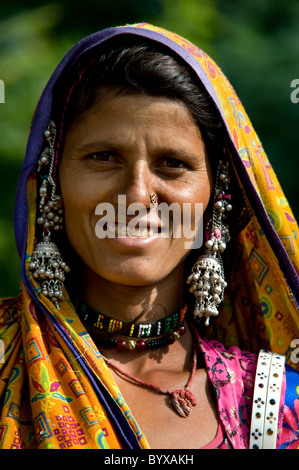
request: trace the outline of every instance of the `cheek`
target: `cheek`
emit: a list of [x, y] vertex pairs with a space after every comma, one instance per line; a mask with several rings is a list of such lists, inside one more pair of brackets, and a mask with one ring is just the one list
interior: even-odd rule
[[83, 260], [83, 262], [88, 264], [90, 259], [94, 257], [95, 222], [93, 219], [95, 216], [95, 208], [97, 203], [94, 191], [90, 184], [86, 185], [84, 178], [74, 180], [69, 172], [67, 178], [61, 177], [61, 189], [64, 202], [64, 207], [65, 231], [70, 244], [79, 257]]
[[198, 244], [201, 244], [205, 226], [207, 222], [210, 211], [210, 203], [212, 191], [212, 179], [208, 173], [206, 174], [190, 180], [185, 191], [181, 196], [182, 200], [185, 204], [185, 208], [183, 205], [183, 214], [184, 216], [183, 221], [184, 235], [190, 240], [196, 233], [196, 239]]
[[209, 203], [212, 191], [212, 185], [213, 181], [208, 172], [204, 174], [192, 177], [187, 180], [184, 188], [182, 188], [178, 194], [178, 199], [185, 203], [189, 203], [193, 206], [197, 203], [201, 203], [203, 206], [203, 210], [205, 210]]
[[66, 171], [62, 168], [60, 172], [60, 185], [64, 202], [65, 222], [65, 227], [69, 238], [73, 238], [74, 234], [79, 237], [82, 230], [88, 220], [90, 220], [90, 216], [94, 210], [96, 203], [94, 200], [95, 193], [90, 184], [87, 185], [84, 177], [78, 179], [77, 174], [73, 174], [70, 170]]

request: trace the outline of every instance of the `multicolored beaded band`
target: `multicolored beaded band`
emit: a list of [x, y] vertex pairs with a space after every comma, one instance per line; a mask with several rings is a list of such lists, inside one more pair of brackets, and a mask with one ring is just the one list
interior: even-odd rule
[[184, 335], [186, 330], [182, 323], [176, 330], [166, 334], [159, 338], [148, 340], [132, 340], [116, 339], [106, 340], [101, 343], [98, 343], [100, 348], [116, 349], [120, 351], [129, 350], [135, 350], [139, 352], [146, 350], [150, 350], [157, 349], [164, 346], [173, 344], [177, 340]]
[[94, 327], [104, 332], [112, 333], [126, 331], [126, 334], [130, 337], [154, 337], [166, 334], [177, 328], [184, 321], [187, 308], [186, 304], [178, 311], [165, 318], [156, 321], [152, 323], [134, 323], [130, 325], [130, 322], [125, 322], [105, 315], [92, 309], [82, 302], [81, 303], [77, 302], [75, 306], [78, 313], [84, 323]]

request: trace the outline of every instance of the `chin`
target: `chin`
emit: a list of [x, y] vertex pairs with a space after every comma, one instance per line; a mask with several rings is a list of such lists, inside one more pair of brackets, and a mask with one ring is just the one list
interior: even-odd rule
[[[127, 286], [142, 287], [149, 286], [155, 284], [161, 280], [161, 273], [159, 275], [154, 272], [152, 268], [145, 268], [144, 270], [140, 270], [140, 267], [132, 272], [132, 270], [123, 270], [115, 272], [111, 272], [99, 273], [100, 277], [110, 282]], [[165, 277], [163, 274], [162, 278]]]

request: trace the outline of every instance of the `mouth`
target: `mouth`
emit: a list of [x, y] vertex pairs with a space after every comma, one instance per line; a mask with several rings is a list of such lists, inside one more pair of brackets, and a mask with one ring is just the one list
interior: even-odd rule
[[137, 228], [138, 227], [130, 227], [130, 225], [126, 225], [121, 223], [115, 222], [106, 222], [103, 227], [107, 233], [108, 237], [123, 238], [149, 238], [157, 235], [162, 232], [162, 228], [158, 226], [149, 226], [151, 227], [141, 225]]

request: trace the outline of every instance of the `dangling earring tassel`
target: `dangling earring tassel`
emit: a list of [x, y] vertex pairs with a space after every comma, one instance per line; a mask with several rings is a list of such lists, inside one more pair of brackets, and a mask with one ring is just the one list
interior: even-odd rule
[[63, 292], [63, 283], [65, 279], [65, 273], [69, 273], [70, 269], [62, 259], [57, 245], [50, 240], [51, 235], [50, 230], [58, 231], [62, 229], [63, 219], [63, 201], [62, 196], [56, 194], [56, 184], [53, 178], [53, 174], [55, 157], [55, 151], [56, 127], [54, 122], [50, 121], [47, 129], [44, 133], [46, 144], [38, 162], [38, 170], [39, 174], [45, 167], [46, 173], [42, 178], [42, 183], [39, 189], [39, 194], [40, 198], [39, 207], [40, 215], [37, 219], [37, 223], [43, 228], [43, 240], [37, 244], [32, 254], [29, 267], [33, 274], [33, 277], [40, 283], [42, 294], [51, 300], [59, 311], [59, 303], [64, 299]]
[[50, 299], [59, 311], [59, 302], [64, 299], [63, 292], [63, 283], [65, 279], [65, 273], [69, 273], [70, 269], [62, 259], [59, 251], [55, 243], [51, 242], [49, 234], [43, 236], [43, 241], [38, 243], [32, 254], [32, 256], [29, 267], [33, 273], [33, 277], [40, 283], [43, 295]]
[[228, 171], [228, 163], [224, 163], [220, 160], [216, 177], [213, 212], [211, 220], [207, 223], [205, 249], [204, 254], [199, 257], [187, 279], [187, 284], [190, 284], [189, 291], [195, 295], [196, 301], [194, 312], [194, 316], [199, 318], [206, 317], [205, 325], [208, 326], [211, 316], [217, 316], [219, 312], [218, 308], [224, 297], [224, 290], [227, 285], [224, 278], [224, 272], [222, 260], [220, 255], [226, 248], [226, 244], [230, 239], [228, 227], [223, 221], [226, 211], [231, 211], [232, 207], [230, 203], [231, 195], [226, 192], [230, 181]]

